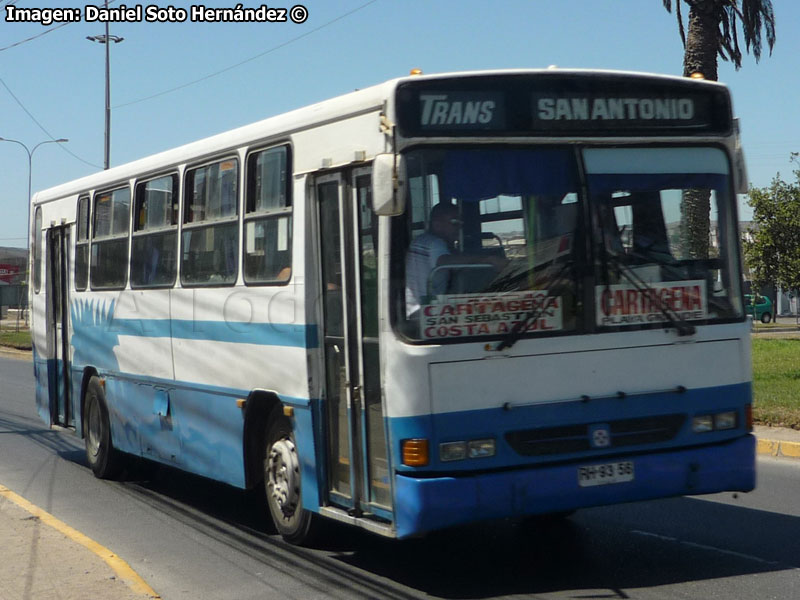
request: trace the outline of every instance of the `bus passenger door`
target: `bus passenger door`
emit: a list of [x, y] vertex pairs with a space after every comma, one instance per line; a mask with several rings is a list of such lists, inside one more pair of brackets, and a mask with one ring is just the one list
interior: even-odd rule
[[370, 170], [362, 169], [348, 174], [328, 176], [317, 179], [316, 186], [319, 213], [324, 322], [323, 335], [325, 362], [325, 407], [327, 434], [327, 463], [329, 500], [333, 503], [348, 509], [357, 516], [366, 512], [379, 512], [386, 518], [391, 507], [384, 423], [380, 391], [377, 303], [377, 224], [370, 210]]
[[48, 386], [50, 397], [51, 424], [67, 427], [75, 427], [75, 421], [70, 400], [69, 320], [68, 280], [69, 264], [69, 227], [65, 225], [51, 227], [47, 230], [46, 245], [46, 313], [47, 325]]

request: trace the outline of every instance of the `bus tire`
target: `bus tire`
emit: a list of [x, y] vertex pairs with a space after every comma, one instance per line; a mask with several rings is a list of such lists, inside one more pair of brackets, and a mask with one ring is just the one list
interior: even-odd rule
[[300, 458], [296, 446], [295, 439], [289, 419], [282, 412], [282, 407], [278, 406], [267, 423], [264, 449], [264, 483], [267, 505], [273, 522], [278, 532], [287, 542], [298, 545], [307, 543], [311, 540], [315, 527], [316, 516], [302, 507]]
[[84, 436], [87, 460], [95, 476], [101, 479], [111, 479], [119, 474], [121, 467], [121, 459], [117, 450], [113, 447], [109, 417], [104, 390], [97, 376], [92, 376], [88, 382], [85, 395], [84, 406]]

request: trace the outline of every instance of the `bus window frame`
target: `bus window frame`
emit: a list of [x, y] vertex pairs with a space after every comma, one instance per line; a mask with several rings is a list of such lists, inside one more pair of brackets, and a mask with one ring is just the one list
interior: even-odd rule
[[[81, 194], [77, 200], [76, 213], [74, 264], [73, 283], [76, 291], [86, 291], [89, 287], [89, 278], [91, 262], [91, 242], [92, 204], [90, 194]], [[82, 250], [86, 252], [86, 261], [81, 270], [79, 267], [79, 254]], [[81, 207], [85, 202], [86, 208], [85, 223], [82, 223]], [[84, 271], [80, 275], [85, 278], [81, 280], [82, 285], [79, 285], [79, 271]], [[85, 226], [85, 231], [82, 236], [81, 225]]]
[[[131, 213], [133, 202], [133, 196], [130, 181], [120, 185], [112, 186], [95, 192], [91, 195], [92, 200], [90, 204], [90, 221], [91, 225], [90, 242], [89, 271], [88, 285], [90, 290], [95, 291], [123, 290], [127, 287], [129, 278], [131, 218]], [[98, 245], [118, 242], [122, 239], [126, 240], [125, 261], [125, 271], [122, 283], [117, 285], [97, 285], [94, 280], [93, 274], [95, 270], [94, 249]], [[110, 224], [112, 232], [107, 235], [97, 236], [97, 202], [103, 195], [110, 195], [112, 204], [114, 193], [123, 190], [128, 190], [127, 228], [124, 234], [113, 234], [113, 212]]]
[[[292, 185], [293, 161], [293, 150], [290, 141], [286, 141], [265, 146], [254, 147], [248, 150], [244, 160], [244, 179], [242, 205], [242, 230], [240, 244], [243, 283], [248, 287], [271, 286], [285, 286], [289, 284], [293, 270], [293, 247], [294, 202]], [[247, 257], [247, 244], [248, 224], [275, 220], [279, 222], [282, 218], [288, 220], [287, 243], [288, 263], [289, 273], [285, 278], [278, 278], [259, 280], [254, 280], [248, 277], [246, 261]], [[259, 154], [279, 149], [285, 150], [285, 203], [283, 207], [250, 210], [251, 193], [254, 191], [256, 170], [251, 164]]]
[[[240, 249], [240, 221], [242, 196], [241, 163], [239, 153], [229, 151], [224, 154], [210, 158], [202, 162], [186, 166], [183, 173], [180, 197], [181, 201], [180, 205], [179, 230], [180, 239], [178, 245], [177, 268], [181, 287], [189, 288], [230, 287], [237, 285], [239, 277]], [[185, 278], [187, 270], [184, 263], [185, 241], [185, 234], [213, 228], [225, 227], [235, 223], [236, 237], [233, 246], [237, 255], [234, 262], [235, 266], [230, 281], [187, 281]], [[234, 180], [236, 186], [234, 203], [235, 211], [233, 215], [211, 218], [204, 218], [198, 221], [189, 220], [189, 211], [194, 208], [187, 195], [194, 192], [194, 174], [200, 170], [217, 164], [221, 165], [228, 161], [234, 161], [236, 172]], [[192, 176], [192, 187], [188, 182]]]
[[[179, 225], [181, 210], [181, 175], [177, 169], [173, 169], [136, 181], [133, 188], [133, 195], [131, 204], [133, 213], [132, 220], [129, 266], [131, 270], [130, 283], [131, 289], [149, 289], [170, 288], [174, 287], [178, 279], [179, 245], [180, 234]], [[135, 240], [153, 236], [161, 236], [173, 232], [176, 238], [174, 243], [175, 265], [170, 282], [151, 284], [134, 283], [133, 272], [133, 257]], [[165, 178], [171, 178], [173, 183], [172, 200], [172, 206], [169, 212], [171, 222], [165, 226], [150, 228], [139, 228], [138, 215], [143, 202], [147, 184]]]
[[33, 238], [33, 261], [32, 286], [35, 294], [41, 293], [42, 275], [42, 254], [43, 250], [42, 246], [43, 242], [42, 224], [43, 220], [41, 206], [36, 206], [34, 210], [34, 216], [33, 223], [34, 227]]

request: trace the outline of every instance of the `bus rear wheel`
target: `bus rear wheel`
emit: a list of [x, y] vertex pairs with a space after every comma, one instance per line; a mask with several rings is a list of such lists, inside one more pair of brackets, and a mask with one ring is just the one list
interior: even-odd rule
[[113, 446], [108, 411], [103, 388], [98, 377], [92, 376], [87, 385], [84, 404], [84, 435], [87, 460], [95, 476], [102, 479], [112, 479], [119, 473], [121, 466], [121, 460], [118, 453]]
[[309, 543], [316, 528], [315, 515], [302, 507], [300, 461], [290, 421], [283, 414], [275, 412], [267, 427], [264, 462], [264, 481], [267, 503], [272, 520], [277, 530], [286, 541], [295, 544]]

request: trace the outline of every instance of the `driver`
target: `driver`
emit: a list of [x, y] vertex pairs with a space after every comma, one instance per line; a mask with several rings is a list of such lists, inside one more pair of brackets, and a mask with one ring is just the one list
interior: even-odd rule
[[469, 256], [457, 252], [454, 246], [459, 237], [462, 223], [456, 204], [439, 203], [432, 208], [429, 221], [429, 229], [413, 240], [409, 247], [406, 258], [406, 313], [409, 317], [418, 310], [425, 298], [446, 293], [448, 281], [447, 273], [439, 273], [429, 282], [430, 273], [438, 266], [457, 264], [489, 264], [498, 269], [502, 269], [506, 262], [504, 258], [492, 255], [479, 255]]

